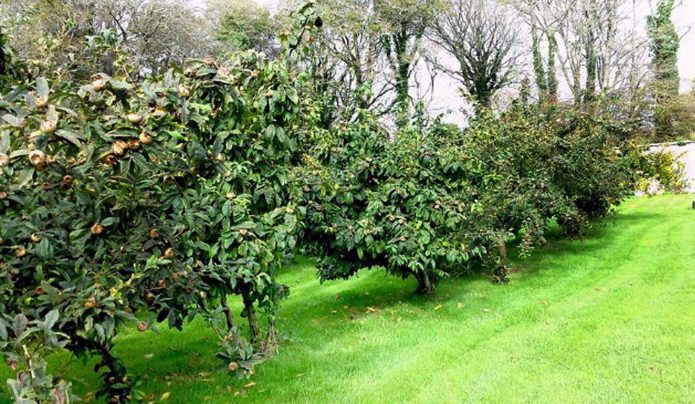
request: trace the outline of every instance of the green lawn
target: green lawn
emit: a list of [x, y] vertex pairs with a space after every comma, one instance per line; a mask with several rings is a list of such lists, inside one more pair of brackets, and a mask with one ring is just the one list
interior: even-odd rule
[[[320, 285], [311, 264], [306, 260], [289, 267], [281, 278], [292, 287], [292, 296], [282, 304], [280, 327], [284, 336], [280, 354], [258, 367], [253, 387], [242, 387], [251, 381], [230, 377], [222, 363], [211, 357], [215, 349], [215, 339], [199, 322], [182, 333], [164, 329], [160, 337], [134, 332], [123, 333], [117, 350], [134, 374], [145, 375], [144, 389], [157, 396], [170, 391], [169, 401], [183, 403], [244, 401], [259, 402], [551, 402], [695, 402], [695, 211], [689, 207], [693, 196], [667, 196], [631, 200], [604, 226], [597, 226], [586, 241], [552, 240], [529, 259], [520, 261], [509, 285], [497, 286], [484, 277], [446, 280], [431, 299], [414, 296], [415, 283], [386, 277], [380, 272], [365, 272], [357, 279]], [[55, 359], [56, 367], [67, 368], [80, 394], [94, 388], [95, 379], [88, 366], [67, 356]]]

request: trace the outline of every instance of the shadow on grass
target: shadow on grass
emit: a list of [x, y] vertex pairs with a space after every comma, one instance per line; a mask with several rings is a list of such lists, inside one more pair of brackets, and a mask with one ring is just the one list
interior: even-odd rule
[[[287, 280], [292, 289], [290, 298], [280, 304], [280, 332], [287, 350], [302, 344], [297, 338], [314, 333], [321, 333], [322, 337], [318, 343], [325, 344], [341, 338], [354, 324], [371, 315], [375, 309], [382, 313], [396, 306], [404, 305], [411, 309], [429, 310], [436, 305], [455, 301], [460, 294], [465, 295], [478, 287], [481, 281], [493, 283], [484, 273], [475, 273], [444, 280], [440, 286], [442, 293], [431, 296], [422, 296], [415, 293], [416, 283], [412, 278], [405, 280], [387, 275], [381, 271], [362, 271], [360, 275], [349, 281], [334, 281], [321, 284], [316, 277], [312, 259], [300, 256], [295, 258], [281, 274], [281, 281]], [[176, 381], [188, 384], [212, 377], [236, 388], [246, 383], [228, 375], [222, 362], [214, 358], [216, 338], [201, 320], [196, 320], [181, 332], [163, 327], [162, 337], [126, 332], [119, 340], [116, 352], [122, 356], [131, 373], [144, 378], [144, 390], [153, 391], [163, 383]], [[548, 234], [549, 243], [533, 252], [530, 258], [513, 260], [515, 265], [523, 268], [524, 277], [537, 275], [544, 263], [568, 255], [585, 255], [600, 256], [615, 248], [616, 236], [627, 227], [635, 227], [632, 232], [651, 226], [666, 217], [669, 213], [622, 211], [594, 226], [583, 240], [565, 240], [557, 228]], [[70, 374], [80, 393], [93, 390], [97, 379], [90, 370], [93, 362], [70, 359], [69, 355], [58, 355], [56, 364], [63, 374]], [[308, 322], [301, 331], [289, 326], [298, 321]], [[302, 298], [295, 298], [297, 291]]]

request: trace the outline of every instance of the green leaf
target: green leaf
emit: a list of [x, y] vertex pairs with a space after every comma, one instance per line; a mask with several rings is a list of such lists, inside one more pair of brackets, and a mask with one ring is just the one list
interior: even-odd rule
[[60, 315], [58, 310], [52, 310], [47, 314], [45, 319], [44, 322], [44, 328], [46, 331], [51, 330], [59, 318], [59, 314]]
[[36, 88], [37, 92], [40, 97], [48, 97], [49, 95], [49, 86], [47, 80], [43, 77], [38, 77], [36, 81]]
[[74, 132], [66, 130], [60, 129], [56, 131], [56, 135], [61, 138], [69, 142], [78, 147], [82, 146], [81, 145], [80, 140], [81, 136]]

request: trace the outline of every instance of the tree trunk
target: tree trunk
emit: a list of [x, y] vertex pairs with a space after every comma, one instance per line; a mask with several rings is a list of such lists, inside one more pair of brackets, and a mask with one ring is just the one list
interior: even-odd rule
[[418, 286], [417, 291], [419, 294], [428, 295], [434, 292], [435, 286], [431, 280], [427, 272], [421, 270], [414, 273], [414, 275], [418, 282]]
[[402, 31], [393, 35], [395, 54], [397, 67], [396, 76], [396, 97], [395, 104], [397, 111], [396, 123], [399, 128], [403, 128], [408, 125], [409, 115], [409, 84], [411, 63], [407, 54], [407, 45], [409, 36], [406, 31]]
[[244, 312], [247, 318], [250, 330], [251, 336], [250, 340], [253, 346], [257, 348], [259, 347], [260, 328], [255, 309], [254, 302], [250, 295], [250, 292], [245, 286], [242, 290], [242, 296], [244, 307], [245, 307]]
[[271, 353], [276, 354], [278, 353], [277, 334], [273, 320], [269, 323], [267, 335], [264, 348], [264, 351], [266, 354]]
[[127, 371], [122, 361], [118, 358], [112, 355], [111, 351], [112, 347], [108, 345], [99, 343], [99, 342], [76, 336], [72, 341], [75, 347], [81, 347], [86, 348], [90, 351], [97, 354], [101, 357], [101, 361], [94, 366], [94, 371], [99, 372], [102, 368], [106, 368], [106, 372], [102, 374], [105, 385], [99, 390], [99, 394], [107, 395], [107, 402], [121, 403], [130, 402], [130, 396], [132, 387], [132, 383], [127, 378]]
[[558, 47], [557, 40], [554, 33], [550, 32], [548, 35], [548, 61], [547, 76], [548, 98], [549, 102], [557, 102], [558, 98], [558, 84], [556, 64], [557, 51]]
[[494, 281], [498, 283], [508, 283], [507, 270], [507, 252], [506, 243], [504, 239], [500, 238], [498, 242], [498, 247], [499, 261], [495, 263], [495, 267], [492, 276]]
[[547, 97], [548, 89], [545, 70], [541, 50], [541, 42], [538, 30], [535, 25], [531, 27], [532, 45], [532, 55], [533, 67], [540, 99], [543, 100]]
[[228, 330], [231, 331], [235, 330], [233, 315], [227, 301], [227, 297], [226, 293], [223, 293], [220, 299], [221, 299], [221, 306], [222, 306], [226, 321]]

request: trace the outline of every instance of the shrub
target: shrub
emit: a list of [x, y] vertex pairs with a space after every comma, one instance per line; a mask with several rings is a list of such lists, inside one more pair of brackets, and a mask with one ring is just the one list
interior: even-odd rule
[[319, 254], [319, 277], [324, 280], [350, 277], [363, 268], [383, 268], [389, 273], [405, 278], [411, 276], [417, 279], [419, 292], [430, 293], [441, 278], [484, 267], [491, 271], [495, 281], [506, 281], [508, 244], [513, 241], [525, 255], [536, 245], [544, 242], [544, 234], [551, 220], [557, 220], [569, 235], [579, 235], [594, 220], [604, 216], [635, 188], [627, 153], [631, 149], [610, 126], [588, 114], [568, 111], [552, 111], [541, 114], [533, 108], [517, 107], [498, 118], [481, 112], [466, 131], [458, 132], [441, 124], [422, 130], [418, 124], [398, 133], [393, 142], [372, 118], [365, 116], [357, 123], [319, 134], [303, 168], [296, 171], [296, 180], [303, 185], [302, 199], [306, 214], [303, 236], [309, 247]]

